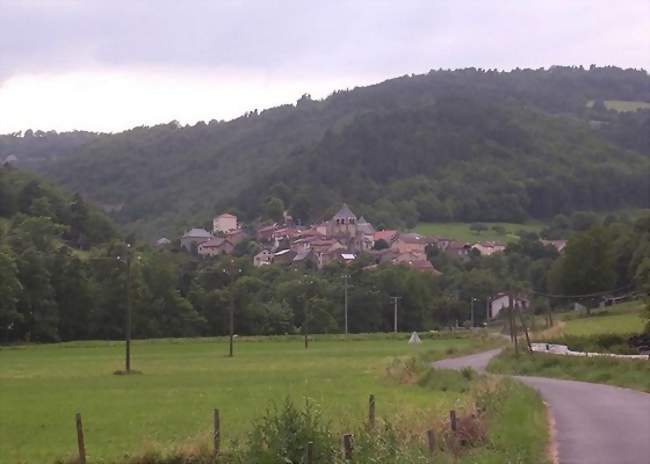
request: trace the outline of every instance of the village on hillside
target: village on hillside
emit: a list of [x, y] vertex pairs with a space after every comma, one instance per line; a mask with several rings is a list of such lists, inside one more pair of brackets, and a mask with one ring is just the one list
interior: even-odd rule
[[[503, 252], [507, 245], [494, 241], [478, 241], [473, 243], [450, 238], [393, 230], [378, 230], [362, 216], [358, 217], [346, 203], [331, 218], [309, 226], [298, 225], [286, 212], [281, 223], [264, 223], [248, 228], [241, 224], [236, 215], [225, 213], [215, 216], [212, 221], [212, 232], [202, 228], [191, 228], [179, 240], [179, 246], [187, 252], [206, 258], [233, 254], [238, 244], [253, 240], [258, 250], [252, 258], [254, 266], [259, 267], [273, 264], [278, 265], [319, 269], [336, 262], [347, 264], [357, 261], [361, 256], [366, 256], [364, 270], [371, 271], [381, 265], [396, 265], [437, 276], [441, 274], [429, 260], [427, 252], [432, 247], [449, 256], [459, 259], [468, 259], [471, 253], [487, 256]], [[490, 299], [488, 319], [496, 318], [500, 310], [508, 305], [508, 294], [497, 294]], [[515, 295], [515, 303], [524, 309], [529, 305], [529, 298], [524, 295]], [[562, 252], [567, 242], [563, 240], [543, 241]], [[160, 238], [155, 246], [165, 246], [173, 243], [168, 238]]]

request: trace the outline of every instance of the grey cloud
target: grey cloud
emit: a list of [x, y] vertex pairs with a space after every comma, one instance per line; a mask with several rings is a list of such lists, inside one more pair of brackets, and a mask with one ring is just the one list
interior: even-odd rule
[[430, 68], [467, 66], [494, 67], [536, 66], [553, 64], [612, 64], [648, 68], [649, 61], [650, 4], [645, 0], [613, 3], [604, 1], [541, 2], [485, 1], [448, 2], [444, 1], [233, 1], [229, 2], [177, 1], [49, 1], [45, 2], [0, 0], [0, 78], [23, 73], [54, 72], [100, 67], [128, 68], [153, 66], [177, 69], [226, 67], [245, 72], [322, 74], [389, 75], [424, 71]]

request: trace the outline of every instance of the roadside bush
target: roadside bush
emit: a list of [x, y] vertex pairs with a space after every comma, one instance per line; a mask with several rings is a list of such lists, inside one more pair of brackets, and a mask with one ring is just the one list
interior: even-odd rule
[[244, 462], [263, 464], [299, 463], [304, 462], [306, 455], [306, 446], [308, 442], [313, 442], [314, 463], [328, 464], [334, 462], [338, 447], [338, 441], [330, 430], [329, 424], [324, 422], [321, 413], [313, 402], [307, 400], [304, 407], [299, 410], [288, 397], [282, 406], [268, 410], [264, 416], [255, 423], [247, 441]]

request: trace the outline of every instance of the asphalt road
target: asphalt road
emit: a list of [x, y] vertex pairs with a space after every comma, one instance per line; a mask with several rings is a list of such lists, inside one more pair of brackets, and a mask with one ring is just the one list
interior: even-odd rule
[[[605, 385], [582, 382], [535, 377], [515, 376], [518, 380], [538, 390], [549, 407], [555, 423], [555, 436], [559, 464], [650, 464], [650, 395], [632, 390]], [[483, 353], [440, 361], [432, 365], [437, 368], [459, 369], [468, 366], [480, 371], [485, 369], [490, 359], [500, 351], [492, 350]]]

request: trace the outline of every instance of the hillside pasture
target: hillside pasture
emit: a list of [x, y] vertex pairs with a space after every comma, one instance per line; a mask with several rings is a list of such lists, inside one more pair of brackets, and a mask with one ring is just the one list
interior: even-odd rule
[[385, 377], [385, 369], [395, 357], [426, 354], [431, 360], [478, 349], [485, 345], [476, 339], [462, 338], [434, 339], [424, 335], [422, 345], [407, 345], [408, 333], [398, 337], [372, 337], [346, 340], [317, 336], [306, 351], [300, 337], [280, 337], [276, 339], [241, 339], [236, 342], [234, 359], [227, 357], [227, 339], [209, 339], [136, 341], [133, 345], [133, 368], [142, 371], [141, 375], [117, 376], [112, 373], [122, 367], [124, 351], [123, 342], [84, 342], [0, 348], [0, 434], [3, 444], [0, 448], [0, 463], [49, 463], [75, 453], [74, 415], [78, 410], [83, 416], [90, 462], [114, 461], [153, 446], [161, 450], [200, 438], [207, 442], [213, 407], [221, 410], [223, 443], [241, 438], [250, 430], [250, 423], [274, 403], [280, 403], [289, 397], [299, 404], [309, 397], [321, 408], [325, 417], [339, 427], [364, 422], [369, 394], [376, 394], [378, 417], [388, 417], [398, 424], [407, 421], [411, 427], [435, 417], [443, 417], [449, 408], [461, 405], [465, 396], [457, 392], [435, 392], [410, 384], [396, 384]]
[[[610, 110], [614, 110], [620, 112], [624, 112], [650, 109], [650, 102], [640, 101], [613, 100], [612, 100], [605, 100], [604, 103], [605, 107]], [[592, 107], [595, 101], [591, 100], [587, 104], [588, 107]]]
[[[480, 223], [488, 227], [488, 230], [478, 233], [470, 229], [472, 223], [419, 223], [413, 231], [423, 235], [431, 235], [459, 240], [468, 242], [487, 241], [496, 241], [506, 243], [518, 240], [517, 232], [523, 230], [527, 232], [534, 232], [538, 233], [543, 229], [544, 224], [540, 222], [525, 223], [527, 224], [505, 223]], [[494, 226], [504, 228], [504, 233], [498, 232], [493, 229]]]
[[638, 333], [642, 331], [645, 323], [645, 320], [642, 314], [643, 308], [643, 303], [636, 301], [605, 308], [601, 310], [596, 310], [591, 317], [576, 317], [572, 315], [567, 315], [562, 331], [565, 335], [580, 336], [589, 336], [606, 334], [610, 333], [617, 334]]

